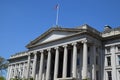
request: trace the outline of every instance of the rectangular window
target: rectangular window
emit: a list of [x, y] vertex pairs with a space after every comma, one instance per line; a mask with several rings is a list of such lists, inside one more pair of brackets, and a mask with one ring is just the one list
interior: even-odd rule
[[110, 66], [111, 66], [111, 57], [109, 55], [107, 58], [107, 65]]
[[96, 65], [98, 65], [98, 56], [96, 56]]
[[120, 46], [118, 46], [118, 51], [120, 51]]
[[96, 80], [99, 80], [99, 71], [96, 71]]
[[108, 80], [112, 80], [112, 75], [111, 71], [107, 71], [108, 79]]
[[90, 47], [88, 47], [88, 52], [90, 52]]
[[88, 61], [87, 61], [89, 65], [90, 63], [90, 57], [88, 55]]
[[120, 55], [118, 55], [118, 65], [120, 65]]
[[120, 70], [119, 72], [119, 80], [120, 80]]
[[81, 59], [77, 58], [77, 65], [80, 65], [80, 60]]
[[98, 53], [98, 47], [96, 47], [96, 53]]

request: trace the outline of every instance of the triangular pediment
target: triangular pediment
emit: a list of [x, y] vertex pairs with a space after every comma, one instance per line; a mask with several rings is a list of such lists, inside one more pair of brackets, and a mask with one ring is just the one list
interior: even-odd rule
[[55, 40], [65, 37], [67, 37], [65, 36], [72, 34], [69, 32], [62, 32], [58, 31], [54, 31], [52, 32], [47, 35], [45, 36], [47, 37], [45, 37], [38, 42], [41, 43], [52, 41]]
[[68, 36], [80, 31], [77, 30], [75, 29], [59, 28], [52, 28], [50, 29], [46, 32], [44, 33], [40, 36], [27, 45], [27, 49], [28, 48], [31, 46], [37, 45], [49, 42], [57, 40]]

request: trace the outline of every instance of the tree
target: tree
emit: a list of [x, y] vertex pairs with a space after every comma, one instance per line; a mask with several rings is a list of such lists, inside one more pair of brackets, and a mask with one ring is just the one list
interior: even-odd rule
[[0, 56], [0, 76], [2, 76], [3, 72], [6, 71], [8, 64], [8, 63], [6, 59]]
[[2, 76], [0, 76], [0, 80], [4, 80], [6, 79]]

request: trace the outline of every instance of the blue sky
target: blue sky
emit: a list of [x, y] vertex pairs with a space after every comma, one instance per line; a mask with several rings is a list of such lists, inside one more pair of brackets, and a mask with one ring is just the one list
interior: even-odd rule
[[85, 24], [89, 24], [91, 26], [100, 31], [102, 31], [104, 27], [105, 24], [109, 25], [114, 28], [120, 26], [120, 0], [0, 0], [0, 56], [1, 56], [7, 59], [11, 56], [10, 55], [14, 54], [17, 52], [25, 51], [27, 50], [25, 47], [29, 42], [33, 40], [44, 32], [50, 28], [55, 25], [56, 13], [55, 6], [58, 2], [60, 5], [59, 17], [59, 21], [58, 23], [60, 26], [72, 28], [78, 26]]

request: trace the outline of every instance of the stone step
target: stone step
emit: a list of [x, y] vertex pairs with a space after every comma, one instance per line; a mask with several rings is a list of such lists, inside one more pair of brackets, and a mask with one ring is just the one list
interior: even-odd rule
[[68, 78], [58, 78], [55, 80], [77, 80], [74, 78], [70, 77]]

